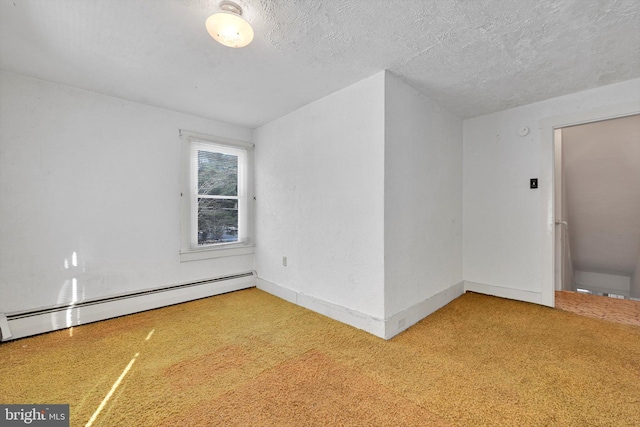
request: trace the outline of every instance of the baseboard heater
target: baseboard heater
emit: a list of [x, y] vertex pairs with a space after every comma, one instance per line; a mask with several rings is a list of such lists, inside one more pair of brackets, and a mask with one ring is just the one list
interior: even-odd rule
[[255, 287], [256, 276], [254, 271], [222, 277], [117, 295], [109, 297], [87, 300], [73, 304], [53, 306], [41, 309], [17, 312], [4, 314], [0, 313], [0, 330], [2, 342], [89, 323], [171, 305], [251, 287]]

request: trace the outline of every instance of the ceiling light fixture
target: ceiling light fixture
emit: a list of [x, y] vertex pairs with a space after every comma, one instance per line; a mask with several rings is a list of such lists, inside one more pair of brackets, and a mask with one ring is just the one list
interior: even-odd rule
[[224, 0], [219, 3], [220, 11], [210, 16], [206, 21], [206, 28], [211, 37], [223, 45], [234, 48], [239, 48], [247, 46], [253, 40], [254, 34], [252, 27], [246, 20], [242, 18], [242, 10], [239, 5], [231, 1]]

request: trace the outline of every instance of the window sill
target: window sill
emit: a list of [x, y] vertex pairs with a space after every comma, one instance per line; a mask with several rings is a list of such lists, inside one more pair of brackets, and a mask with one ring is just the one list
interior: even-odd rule
[[184, 250], [180, 251], [180, 262], [185, 262], [217, 258], [255, 254], [255, 245], [234, 245], [232, 246], [226, 246], [202, 249]]

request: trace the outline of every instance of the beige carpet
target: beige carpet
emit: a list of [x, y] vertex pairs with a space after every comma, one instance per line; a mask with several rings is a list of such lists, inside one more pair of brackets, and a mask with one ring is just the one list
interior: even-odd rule
[[539, 306], [468, 293], [388, 342], [288, 303], [255, 289], [237, 292], [21, 340], [0, 344], [0, 403], [71, 403], [71, 425], [116, 426], [200, 426], [204, 425], [311, 426], [637, 426], [640, 412], [640, 327], [613, 323]]

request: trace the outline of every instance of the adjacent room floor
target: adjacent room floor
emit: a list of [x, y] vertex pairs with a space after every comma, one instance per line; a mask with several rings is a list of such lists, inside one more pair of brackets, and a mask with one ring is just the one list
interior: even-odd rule
[[585, 316], [626, 324], [640, 326], [640, 301], [625, 300], [600, 296], [567, 291], [556, 291], [556, 308]]

